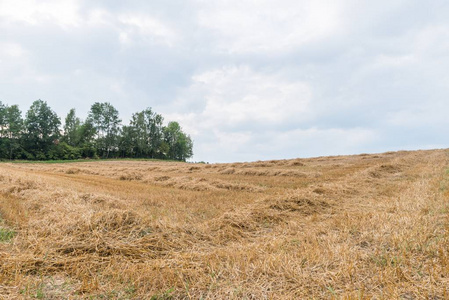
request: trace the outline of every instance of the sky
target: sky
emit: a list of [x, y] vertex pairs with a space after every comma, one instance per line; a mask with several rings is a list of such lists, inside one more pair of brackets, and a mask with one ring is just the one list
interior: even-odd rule
[[163, 0], [142, 1], [96, 0], [0, 0], [0, 101], [11, 105], [18, 104], [24, 114], [34, 100], [43, 99], [63, 119], [72, 107], [81, 118], [85, 118], [93, 102], [109, 102], [118, 109], [126, 126], [132, 114], [148, 107], [163, 115], [166, 121], [177, 121], [194, 140], [194, 161], [221, 162], [249, 161], [422, 149], [449, 148], [449, 2], [445, 0], [387, 0], [370, 1], [350, 0]]

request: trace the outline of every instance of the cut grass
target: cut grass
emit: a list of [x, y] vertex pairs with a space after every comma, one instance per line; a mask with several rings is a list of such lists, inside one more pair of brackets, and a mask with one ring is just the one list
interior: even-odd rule
[[449, 158], [446, 150], [436, 150], [356, 156], [342, 156], [263, 162], [207, 165], [135, 160], [110, 160], [52, 163], [0, 164], [0, 210], [5, 221], [1, 228], [13, 228], [21, 234], [5, 233], [6, 242], [0, 244], [0, 298], [13, 299], [28, 297], [51, 299], [311, 299], [446, 299], [449, 294], [448, 174]]

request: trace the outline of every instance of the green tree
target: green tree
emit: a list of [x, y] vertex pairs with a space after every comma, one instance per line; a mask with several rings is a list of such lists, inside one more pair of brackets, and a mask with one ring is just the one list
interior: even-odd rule
[[24, 144], [26, 152], [33, 154], [36, 159], [47, 159], [49, 151], [55, 143], [57, 143], [60, 136], [59, 127], [61, 123], [59, 118], [54, 111], [50, 108], [46, 102], [39, 99], [39, 100], [34, 101], [29, 110], [27, 111], [25, 121], [25, 127], [26, 131]]
[[132, 126], [123, 126], [121, 133], [119, 144], [120, 152], [120, 156], [123, 157], [135, 157], [136, 155], [136, 139], [137, 141], [135, 128]]
[[158, 150], [162, 141], [163, 118], [160, 114], [154, 113], [150, 107], [140, 112], [133, 114], [132, 118], [130, 122], [130, 126], [134, 128], [135, 140], [135, 150], [138, 156], [143, 157], [149, 157], [154, 158], [158, 154]]
[[4, 128], [6, 127], [5, 122], [6, 107], [0, 100], [0, 137], [1, 139], [4, 135]]
[[80, 141], [79, 140], [80, 145], [91, 144], [92, 146], [95, 140], [96, 131], [93, 124], [91, 122], [87, 121], [80, 125], [80, 131], [79, 135]]
[[57, 152], [57, 155], [63, 155], [63, 159], [73, 159], [78, 156], [88, 158], [97, 158], [96, 150], [94, 146], [96, 132], [92, 123], [88, 121], [82, 122], [80, 118], [76, 117], [76, 111], [74, 108], [70, 110], [65, 119], [64, 128], [64, 132], [61, 143]]
[[0, 159], [3, 159], [7, 157], [7, 153], [6, 146], [7, 139], [5, 138], [4, 131], [6, 127], [5, 120], [6, 107], [0, 100]]
[[92, 105], [87, 119], [87, 123], [92, 124], [93, 129], [95, 130], [97, 151], [104, 157], [108, 158], [111, 151], [118, 150], [118, 140], [120, 129], [121, 120], [119, 117], [118, 111], [108, 102], [102, 103], [97, 102]]
[[130, 157], [166, 158], [184, 161], [193, 155], [193, 143], [189, 135], [185, 134], [178, 122], [170, 122], [167, 126], [163, 127], [163, 117], [149, 108], [133, 114], [129, 125], [122, 128], [118, 112], [110, 103], [94, 103], [85, 122], [76, 116], [76, 112], [74, 108], [70, 110], [65, 119], [62, 137], [60, 129], [61, 122], [59, 118], [46, 102], [41, 100], [35, 100], [27, 112], [25, 119], [22, 119], [22, 113], [17, 105], [7, 106], [0, 101], [0, 159], [13, 159], [17, 158], [32, 159], [76, 159], [82, 157], [89, 157], [98, 158], [98, 155], [106, 158], [114, 156]]
[[72, 147], [75, 146], [79, 146], [80, 141], [81, 137], [80, 135], [81, 133], [81, 120], [77, 117], [76, 116], [76, 112], [74, 108], [72, 108], [67, 115], [65, 119], [64, 128], [64, 133], [63, 138], [62, 140]]
[[81, 151], [79, 148], [70, 146], [65, 142], [61, 142], [51, 148], [47, 154], [48, 158], [54, 160], [72, 160], [81, 158]]
[[20, 145], [20, 141], [22, 134], [23, 128], [23, 124], [22, 113], [17, 105], [7, 106], [5, 110], [4, 120], [5, 128], [3, 131], [6, 138], [8, 153], [8, 159], [14, 159], [14, 153], [18, 151], [21, 147]]
[[193, 156], [193, 143], [190, 137], [182, 131], [182, 129], [178, 122], [169, 122], [167, 126], [163, 128], [164, 138], [165, 143], [168, 145], [168, 151], [167, 156], [169, 159], [185, 161], [187, 159]]

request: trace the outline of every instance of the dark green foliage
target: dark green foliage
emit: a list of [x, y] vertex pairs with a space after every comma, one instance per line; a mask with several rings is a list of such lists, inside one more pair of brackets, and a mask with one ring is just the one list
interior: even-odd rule
[[121, 135], [119, 141], [120, 156], [123, 157], [129, 157], [134, 158], [138, 155], [136, 155], [137, 141], [137, 134], [134, 127], [132, 126], [123, 126], [122, 128]]
[[163, 133], [163, 117], [160, 115], [153, 112], [150, 107], [143, 111], [133, 114], [129, 127], [126, 129], [129, 131], [123, 134], [127, 142], [132, 144], [133, 148], [132, 151], [136, 157], [150, 157], [152, 158], [159, 157], [159, 148], [162, 141]]
[[3, 133], [3, 130], [5, 126], [5, 115], [6, 111], [5, 113], [6, 108], [4, 104], [0, 101], [0, 133]]
[[76, 117], [74, 108], [72, 108], [68, 114], [65, 119], [64, 129], [64, 133], [62, 139], [62, 141], [66, 142], [68, 145], [73, 146], [79, 146], [81, 137], [81, 123], [80, 119]]
[[168, 150], [166, 153], [167, 158], [174, 160], [179, 160], [184, 161], [189, 158], [193, 155], [193, 143], [190, 137], [183, 132], [178, 122], [169, 122], [168, 126], [164, 128], [163, 132], [164, 134], [164, 140], [167, 146]]
[[33, 101], [33, 103], [28, 111], [27, 110], [25, 121], [25, 135], [24, 145], [28, 152], [34, 155], [35, 159], [41, 160], [52, 159], [48, 156], [53, 145], [58, 142], [60, 135], [59, 127], [61, 123], [59, 117], [50, 108], [45, 101], [39, 100]]
[[101, 103], [97, 102], [92, 105], [87, 118], [84, 122], [76, 116], [75, 108], [67, 114], [62, 132], [60, 128], [61, 124], [60, 119], [44, 100], [35, 100], [27, 112], [23, 121], [22, 114], [17, 105], [8, 106], [0, 102], [0, 160], [8, 159], [31, 160], [75, 160], [81, 158], [152, 158], [178, 160], [184, 161], [192, 156], [193, 143], [190, 137], [184, 133], [177, 122], [170, 122], [167, 126], [163, 126], [163, 117], [149, 108], [133, 114], [129, 126], [122, 126], [118, 111], [108, 102]]
[[53, 146], [50, 150], [48, 154], [48, 156], [50, 160], [73, 160], [82, 158], [81, 153], [81, 149], [74, 147], [71, 146], [64, 142], [62, 142], [58, 144]]
[[97, 152], [101, 157], [109, 158], [111, 153], [114, 154], [118, 152], [118, 146], [120, 127], [121, 121], [117, 110], [109, 103], [101, 103], [95, 102], [92, 106], [88, 116], [87, 122], [92, 125], [95, 133], [96, 139], [95, 143]]
[[0, 157], [2, 158], [11, 159], [16, 158], [17, 153], [21, 151], [21, 146], [20, 139], [22, 134], [23, 128], [23, 122], [21, 114], [22, 114], [17, 105], [7, 106], [0, 104]]

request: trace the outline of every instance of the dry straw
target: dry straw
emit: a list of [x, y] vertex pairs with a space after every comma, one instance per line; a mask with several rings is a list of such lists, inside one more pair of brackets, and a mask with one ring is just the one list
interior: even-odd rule
[[234, 164], [209, 165], [160, 162], [92, 162], [50, 165], [38, 164], [0, 164], [0, 232], [4, 232], [0, 241], [0, 299], [7, 299], [240, 299], [447, 299], [449, 283], [449, 204], [448, 152], [444, 150], [388, 153], [375, 155], [344, 156]]

